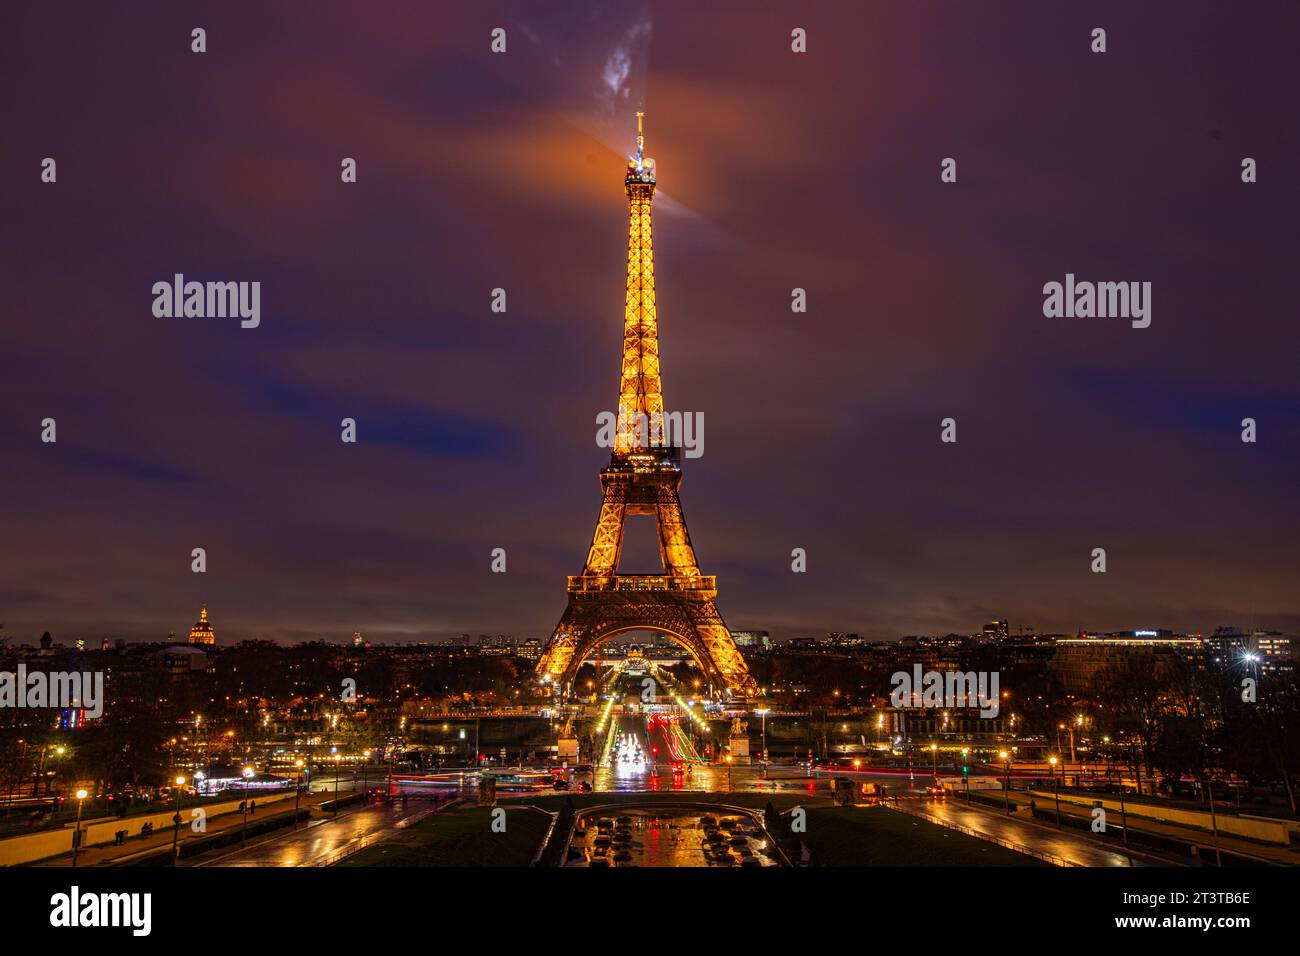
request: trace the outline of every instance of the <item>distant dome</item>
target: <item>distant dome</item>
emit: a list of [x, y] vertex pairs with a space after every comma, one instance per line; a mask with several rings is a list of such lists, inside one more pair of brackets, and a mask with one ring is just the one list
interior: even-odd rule
[[189, 644], [215, 645], [215, 633], [211, 625], [208, 621], [208, 613], [205, 605], [201, 610], [199, 619], [192, 628], [189, 634]]

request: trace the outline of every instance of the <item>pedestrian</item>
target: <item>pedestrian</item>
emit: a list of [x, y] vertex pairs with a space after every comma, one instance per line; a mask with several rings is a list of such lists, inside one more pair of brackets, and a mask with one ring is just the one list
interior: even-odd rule
[[256, 801], [254, 800], [250, 802], [249, 810], [250, 814], [255, 813], [256, 807]]

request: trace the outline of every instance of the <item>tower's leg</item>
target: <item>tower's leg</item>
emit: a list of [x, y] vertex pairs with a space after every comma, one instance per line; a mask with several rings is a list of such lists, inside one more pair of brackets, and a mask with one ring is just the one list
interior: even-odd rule
[[696, 580], [701, 576], [677, 492], [662, 490], [657, 506], [657, 520], [661, 555], [666, 575], [687, 580]]
[[732, 690], [735, 694], [746, 697], [758, 696], [759, 689], [756, 681], [750, 673], [727, 628], [712, 601], [705, 608], [691, 616], [695, 618], [694, 630], [697, 637], [717, 671], [721, 686]]
[[613, 488], [606, 486], [601, 508], [583, 575], [615, 575], [619, 566], [626, 515], [626, 504]]

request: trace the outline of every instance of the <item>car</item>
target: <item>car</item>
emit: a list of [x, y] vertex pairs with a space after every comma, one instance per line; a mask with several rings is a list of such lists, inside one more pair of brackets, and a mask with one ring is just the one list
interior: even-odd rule
[[560, 791], [568, 790], [570, 788], [570, 784], [562, 778], [556, 778], [552, 785], [553, 789]]
[[946, 798], [947, 794], [947, 789], [940, 785], [931, 785], [926, 788], [927, 795], [933, 797], [941, 799]]

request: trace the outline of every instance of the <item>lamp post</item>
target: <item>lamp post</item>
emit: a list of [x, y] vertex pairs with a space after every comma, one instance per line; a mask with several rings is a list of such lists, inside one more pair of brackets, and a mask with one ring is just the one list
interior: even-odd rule
[[364, 758], [362, 772], [362, 781], [363, 785], [362, 790], [363, 794], [368, 794], [368, 765], [372, 752], [369, 748], [362, 753]]
[[1125, 788], [1121, 777], [1119, 788], [1121, 816], [1121, 820], [1123, 843], [1126, 848], [1128, 847], [1127, 824], [1125, 801]]
[[338, 809], [339, 777], [341, 755], [334, 753], [335, 773], [334, 801], [332, 815], [337, 817]]
[[174, 825], [173, 840], [173, 866], [175, 862], [179, 855], [179, 828], [181, 819], [180, 814], [180, 806], [181, 788], [185, 782], [185, 776], [178, 775], [174, 781], [176, 789], [175, 811], [173, 821]]
[[40, 785], [43, 778], [46, 783], [46, 793], [49, 794], [49, 783], [45, 773], [46, 754], [51, 750], [55, 750], [57, 756], [61, 756], [64, 752], [64, 746], [51, 747], [50, 745], [43, 745], [40, 750], [40, 761], [34, 783], [32, 797], [35, 798], [39, 796]]
[[730, 793], [732, 789], [731, 775], [732, 754], [728, 754], [725, 759], [727, 767], [727, 792]]
[[1062, 828], [1059, 794], [1059, 785], [1055, 770], [1058, 760], [1056, 756], [1049, 757], [1049, 762], [1052, 768], [1052, 777], [1054, 785], [1055, 806], [1056, 818], [1058, 829]]
[[255, 771], [251, 767], [245, 766], [241, 772], [244, 782], [243, 820], [241, 830], [241, 848], [246, 847], [246, 833], [248, 816], [249, 786], [249, 782]]
[[72, 867], [77, 867], [77, 858], [79, 847], [81, 840], [81, 833], [80, 824], [82, 816], [82, 809], [84, 801], [88, 794], [85, 789], [78, 789], [75, 795], [78, 801], [78, 806], [76, 822], [76, 828], [74, 832], [72, 860]]
[[754, 711], [760, 716], [761, 728], [761, 767], [763, 779], [766, 779], [767, 765], [767, 761], [766, 732], [765, 728], [766, 722], [766, 717], [769, 712], [769, 708], [761, 708]]
[[[59, 776], [62, 769], [62, 758], [66, 752], [66, 748], [62, 745], [55, 746], [56, 763], [55, 778]], [[47, 796], [49, 793], [49, 782], [47, 778], [46, 785]]]
[[966, 764], [968, 758], [969, 748], [962, 747], [961, 753], [963, 762], [963, 780], [968, 804], [970, 803], [969, 778], [968, 768]]
[[1222, 860], [1217, 828], [1217, 817], [1215, 810], [1213, 792], [1213, 779], [1212, 774], [1207, 781], [1208, 792], [1214, 844], [1216, 859], [1216, 865], [1221, 868], [1222, 866]]
[[304, 761], [300, 758], [295, 761], [295, 766], [297, 770], [297, 777], [295, 789], [295, 814], [293, 826], [294, 830], [298, 829], [300, 799], [302, 791], [302, 784]]
[[1005, 762], [1006, 775], [1005, 782], [1005, 811], [1010, 813], [1011, 762], [1009, 751], [1000, 751], [1000, 756]]
[[937, 784], [937, 743], [931, 743], [930, 748], [932, 755], [932, 776]]

